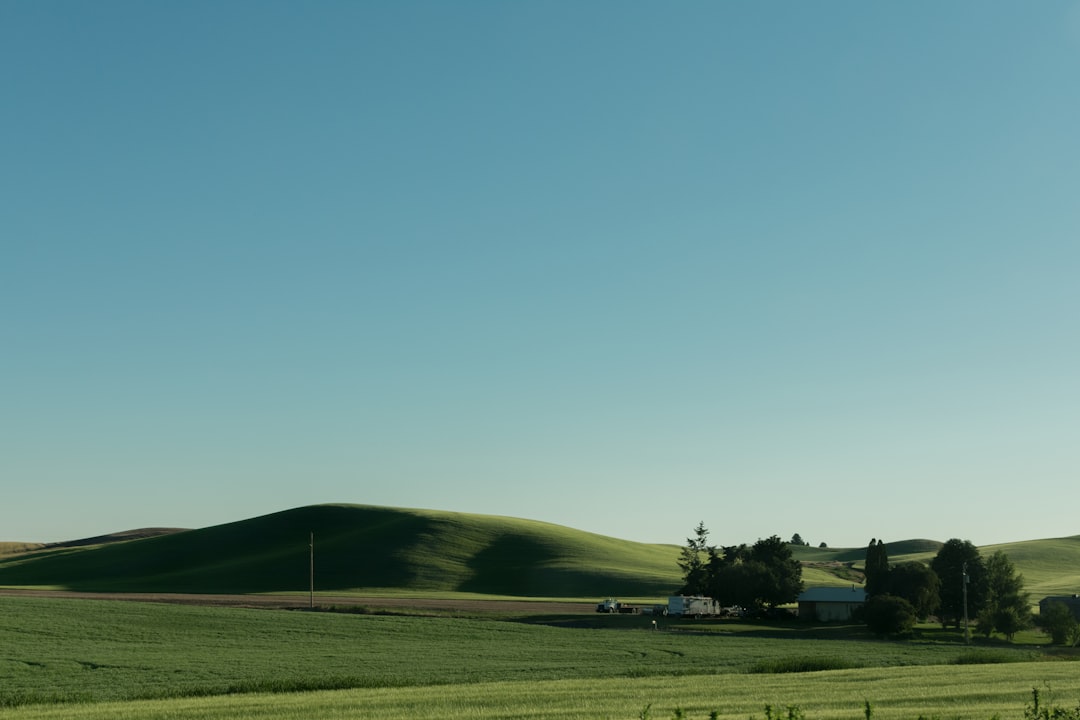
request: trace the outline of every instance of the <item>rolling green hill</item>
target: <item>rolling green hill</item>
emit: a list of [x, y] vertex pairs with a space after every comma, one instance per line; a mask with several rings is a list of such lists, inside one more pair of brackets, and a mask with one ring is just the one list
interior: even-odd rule
[[[865, 559], [866, 547], [850, 548], [816, 548], [815, 547], [793, 547], [794, 558], [804, 562], [829, 562], [852, 563], [861, 568]], [[890, 562], [899, 562], [910, 559], [928, 560], [934, 556], [942, 546], [943, 542], [921, 539], [885, 543], [885, 546]]]
[[309, 584], [309, 533], [315, 533], [316, 590], [345, 591], [386, 588], [545, 597], [662, 596], [674, 591], [680, 583], [676, 546], [641, 544], [592, 534], [542, 522], [483, 515], [364, 506], [326, 505], [300, 508], [220, 526], [107, 545], [43, 550], [0, 557], [0, 586], [44, 586], [87, 591], [230, 593], [307, 591]]
[[[103, 544], [89, 545], [84, 541], [46, 546], [0, 543], [0, 586], [34, 586], [86, 591], [223, 593], [306, 592], [309, 586], [309, 533], [315, 533], [316, 590], [327, 592], [368, 592], [385, 590], [429, 593], [450, 592], [539, 597], [664, 597], [680, 587], [679, 546], [644, 544], [602, 536], [544, 522], [485, 515], [354, 505], [324, 505], [305, 507], [200, 530], [149, 530], [104, 537]], [[1022, 574], [1034, 601], [1051, 594], [1070, 594], [1080, 589], [1080, 536], [1050, 540], [1037, 540], [981, 548], [984, 558], [999, 549], [1005, 551]], [[827, 548], [793, 547], [794, 557], [804, 563], [805, 586], [860, 584], [865, 548]], [[930, 561], [942, 543], [930, 540], [910, 540], [885, 544], [891, 562]]]
[[1080, 535], [1062, 538], [993, 545], [979, 548], [984, 559], [1000, 549], [1005, 553], [1024, 577], [1025, 587], [1035, 602], [1047, 595], [1069, 595], [1080, 591]]
[[[1024, 578], [1025, 586], [1034, 603], [1046, 595], [1062, 595], [1080, 592], [1080, 536], [1062, 538], [1035, 540], [979, 547], [980, 553], [984, 559], [1001, 549], [1007, 555]], [[865, 558], [866, 548], [842, 548], [836, 549], [803, 547], [794, 549], [794, 557], [804, 563], [804, 580], [807, 585], [843, 585], [841, 567], [861, 572]], [[930, 540], [909, 540], [885, 544], [891, 565], [910, 560], [929, 564], [944, 543]]]

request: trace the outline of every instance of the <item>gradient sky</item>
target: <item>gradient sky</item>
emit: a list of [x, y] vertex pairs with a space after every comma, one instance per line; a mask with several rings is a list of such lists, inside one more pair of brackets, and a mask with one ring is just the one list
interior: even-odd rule
[[145, 526], [203, 527], [313, 503], [344, 502], [518, 516], [638, 541], [682, 544], [702, 520], [720, 545], [798, 533], [814, 545], [863, 546], [871, 539], [964, 538], [979, 545], [1080, 534], [1080, 2], [608, 2], [364, 2], [4, 0], [0, 19], [0, 540], [55, 541]]

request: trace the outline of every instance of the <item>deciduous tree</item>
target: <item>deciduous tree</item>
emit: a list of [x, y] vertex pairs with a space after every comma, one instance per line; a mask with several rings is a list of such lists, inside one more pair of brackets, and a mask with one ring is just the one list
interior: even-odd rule
[[[789, 545], [775, 535], [748, 547], [744, 544], [724, 547], [721, 553], [707, 544], [705, 553], [708, 558], [703, 571], [706, 578], [702, 592], [725, 605], [737, 605], [749, 608], [775, 607], [796, 600], [803, 587], [801, 563], [795, 560]], [[690, 538], [683, 554], [692, 557], [691, 544], [696, 538]], [[680, 567], [689, 567], [690, 563], [680, 561]]]
[[924, 620], [938, 609], [940, 602], [940, 580], [931, 568], [921, 562], [909, 561], [894, 565], [889, 572], [889, 582], [891, 593], [908, 601], [912, 606], [919, 619]]
[[803, 588], [801, 563], [794, 559], [790, 547], [774, 534], [769, 538], [757, 541], [752, 547], [750, 552], [752, 561], [760, 562], [767, 570], [764, 576], [759, 598], [761, 603], [773, 608], [779, 605], [795, 601]]
[[954, 538], [945, 543], [931, 562], [931, 568], [938, 576], [940, 583], [940, 602], [939, 613], [943, 627], [947, 627], [950, 623], [959, 628], [964, 615], [965, 567], [967, 576], [967, 610], [969, 617], [977, 617], [985, 604], [987, 592], [987, 583], [985, 567], [978, 549], [969, 541]]
[[1024, 591], [1024, 583], [1023, 576], [1018, 574], [1012, 562], [1003, 551], [998, 550], [985, 561], [987, 591], [985, 604], [979, 616], [978, 628], [988, 637], [994, 631], [1002, 633], [1008, 640], [1012, 640], [1016, 632], [1031, 626], [1030, 595]]

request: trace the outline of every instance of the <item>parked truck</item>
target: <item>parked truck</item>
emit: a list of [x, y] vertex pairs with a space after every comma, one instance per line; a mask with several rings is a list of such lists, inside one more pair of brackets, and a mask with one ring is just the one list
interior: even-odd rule
[[702, 596], [683, 596], [672, 596], [668, 598], [667, 611], [668, 616], [698, 618], [706, 616], [719, 616], [725, 613], [719, 603], [711, 598]]
[[608, 598], [597, 605], [596, 612], [605, 613], [636, 614], [640, 612], [640, 608], [630, 604], [623, 603], [613, 598]]

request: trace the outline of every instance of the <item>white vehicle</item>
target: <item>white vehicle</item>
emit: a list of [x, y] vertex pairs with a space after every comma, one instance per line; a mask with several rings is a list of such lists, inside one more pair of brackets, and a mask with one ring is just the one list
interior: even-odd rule
[[699, 596], [670, 596], [668, 600], [667, 610], [669, 616], [698, 618], [705, 616], [717, 616], [723, 614], [723, 610], [718, 602], [709, 597]]
[[636, 606], [623, 603], [613, 598], [608, 598], [597, 605], [596, 612], [605, 613], [636, 614], [640, 612], [640, 608]]

